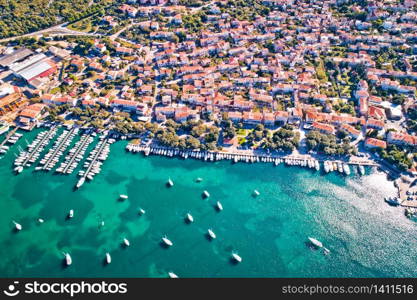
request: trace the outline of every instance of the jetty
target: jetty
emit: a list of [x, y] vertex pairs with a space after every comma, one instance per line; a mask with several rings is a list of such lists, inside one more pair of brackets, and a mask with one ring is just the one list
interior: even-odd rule
[[45, 156], [41, 161], [40, 164], [42, 165], [41, 169], [46, 170], [51, 170], [57, 163], [59, 159], [63, 154], [63, 153], [70, 144], [74, 137], [77, 132], [78, 134], [78, 128], [72, 128], [72, 129], [68, 131], [68, 130], [64, 131], [61, 135], [56, 141], [54, 145]]
[[224, 151], [214, 152], [210, 151], [186, 150], [175, 149], [164, 147], [153, 147], [136, 144], [128, 144], [125, 149], [130, 152], [142, 152], [147, 156], [151, 154], [171, 157], [176, 156], [181, 157], [185, 159], [189, 158], [200, 159], [206, 161], [231, 160], [235, 163], [242, 162], [250, 163], [261, 162], [271, 162], [276, 165], [283, 163], [289, 165], [306, 166], [320, 170], [320, 163], [327, 161], [344, 164], [361, 166], [379, 166], [375, 161], [364, 158], [357, 157], [353, 157], [348, 160], [332, 160], [327, 157], [322, 157], [305, 154], [285, 154], [267, 153], [259, 151], [248, 150]]
[[19, 127], [15, 127], [14, 129], [7, 134], [5, 138], [0, 144], [0, 148], [1, 148], [7, 143], [10, 138], [11, 137], [17, 132], [18, 128]]
[[72, 173], [74, 169], [78, 166], [79, 161], [81, 161], [86, 150], [89, 145], [89, 144], [93, 142], [93, 138], [89, 135], [87, 134], [83, 134], [80, 139], [80, 140], [76, 142], [75, 146], [69, 151], [69, 155], [66, 158], [66, 159], [60, 166], [56, 171], [64, 174], [68, 174]]
[[29, 150], [27, 153], [23, 154], [24, 156], [23, 160], [21, 164], [22, 167], [29, 166], [30, 166], [30, 163], [34, 163], [39, 157], [40, 153], [42, 152], [45, 147], [55, 135], [57, 132], [57, 127], [55, 126], [45, 133], [45, 131], [41, 132], [37, 137], [32, 144], [28, 145]]
[[79, 171], [80, 178], [76, 184], [76, 188], [79, 188], [84, 183], [86, 179], [92, 180], [95, 175], [101, 172], [101, 168], [102, 162], [107, 159], [110, 151], [110, 144], [116, 140], [104, 138], [97, 144], [91, 153], [84, 165], [84, 167], [87, 169]]

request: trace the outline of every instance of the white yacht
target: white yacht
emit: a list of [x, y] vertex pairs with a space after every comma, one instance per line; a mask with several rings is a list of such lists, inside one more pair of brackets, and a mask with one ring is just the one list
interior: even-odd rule
[[308, 238], [312, 245], [318, 248], [322, 248], [323, 246], [322, 242], [321, 242], [318, 240], [314, 238], [310, 237], [308, 237]]
[[15, 226], [15, 228], [17, 231], [21, 231], [22, 229], [22, 225], [18, 223], [15, 221], [13, 221], [13, 222]]
[[123, 200], [127, 200], [128, 198], [128, 196], [123, 194], [119, 195], [120, 199]]
[[69, 211], [68, 218], [73, 218], [74, 214], [74, 210], [72, 209]]
[[111, 263], [111, 257], [109, 253], [107, 251], [106, 256], [106, 263], [109, 264]]
[[256, 197], [260, 195], [259, 191], [255, 189], [253, 192], [253, 195]]
[[208, 191], [205, 190], [203, 193], [203, 197], [205, 198], [209, 198], [210, 197], [210, 193], [209, 195]]
[[172, 244], [174, 243], [165, 236], [163, 238], [162, 236], [162, 241], [165, 245], [170, 247], [170, 246], [174, 245]]
[[343, 166], [343, 170], [346, 175], [350, 175], [351, 171], [350, 172], [350, 168], [348, 164], [344, 163]]
[[363, 165], [359, 165], [358, 168], [360, 175], [363, 175], [361, 176], [365, 175], [365, 169]]
[[72, 259], [69, 253], [64, 253], [65, 258], [65, 262], [67, 266], [70, 266], [72, 263]]
[[208, 235], [210, 238], [211, 239], [215, 239], [216, 237], [215, 233], [210, 229], [208, 229]]
[[236, 253], [232, 253], [232, 258], [235, 262], [239, 263], [242, 262], [242, 258]]
[[126, 247], [130, 246], [130, 243], [128, 239], [126, 238], [123, 239], [123, 243]]
[[189, 224], [190, 223], [194, 222], [194, 220], [193, 216], [189, 213], [187, 213], [186, 216], [186, 220]]
[[178, 278], [178, 277], [175, 273], [171, 272], [168, 272], [168, 276], [171, 278]]
[[38, 218], [38, 222], [42, 224], [43, 222], [44, 224], [44, 219], [40, 218]]
[[204, 180], [202, 179], [204, 178], [199, 177], [197, 179], [196, 177], [196, 182], [198, 183]]
[[167, 182], [167, 184], [170, 188], [171, 187], [174, 185], [173, 181], [169, 178]]
[[142, 208], [140, 208], [139, 211], [139, 215], [143, 215], [147, 212]]
[[76, 187], [77, 189], [81, 187], [84, 183], [85, 181], [85, 177], [83, 177], [79, 179], [76, 185]]
[[218, 211], [222, 211], [223, 210], [223, 206], [222, 205], [218, 200], [216, 204], [216, 208]]

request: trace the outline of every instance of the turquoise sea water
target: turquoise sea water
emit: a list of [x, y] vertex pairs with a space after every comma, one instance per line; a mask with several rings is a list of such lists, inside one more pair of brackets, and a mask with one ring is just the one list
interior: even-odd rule
[[[18, 175], [13, 174], [12, 165], [17, 149], [16, 144], [0, 162], [0, 258], [0, 277], [167, 277], [167, 272], [172, 271], [181, 277], [356, 277], [417, 276], [417, 263], [414, 254], [417, 245], [416, 224], [404, 217], [401, 209], [388, 206], [383, 201], [383, 196], [395, 194], [395, 187], [382, 174], [368, 170], [368, 176], [360, 177], [354, 174], [347, 178], [334, 173], [326, 175], [302, 168], [261, 163], [253, 164], [222, 162], [212, 163], [161, 157], [148, 157], [124, 152], [125, 142], [117, 142], [111, 146], [110, 156], [92, 182], [87, 182], [77, 191], [72, 190], [77, 180], [76, 172], [69, 176], [33, 171], [35, 164]], [[330, 256], [310, 249], [306, 244], [308, 235], [315, 237], [331, 250]], [[169, 249], [161, 247], [160, 240], [165, 233], [175, 244]], [[63, 252], [70, 252], [74, 263], [68, 268], [63, 268]], [[244, 259], [240, 265], [230, 263], [231, 251], [236, 251]], [[30, 143], [39, 131], [26, 134], [17, 144], [25, 147], [25, 137]], [[218, 235], [216, 240], [210, 241], [204, 236], [209, 227]], [[185, 224], [184, 217], [188, 211], [194, 216], [194, 224]], [[23, 230], [15, 234], [12, 219], [22, 224]], [[109, 265], [103, 264], [106, 251], [111, 253], [113, 262]], [[127, 237], [132, 245], [127, 248], [120, 247], [123, 237]], [[213, 205], [220, 200], [225, 210], [217, 213]], [[123, 202], [117, 200], [120, 193], [129, 195], [129, 199]], [[69, 209], [75, 209], [74, 219], [66, 220]], [[201, 196], [204, 189], [210, 192], [210, 198], [204, 201]], [[164, 186], [169, 177], [175, 184], [171, 189]], [[251, 195], [255, 188], [261, 193], [256, 199]], [[146, 215], [138, 216], [139, 207], [146, 210]], [[46, 220], [42, 225], [35, 221], [40, 217]], [[203, 177], [202, 183], [194, 182], [197, 177]], [[104, 227], [98, 226], [103, 219]]]

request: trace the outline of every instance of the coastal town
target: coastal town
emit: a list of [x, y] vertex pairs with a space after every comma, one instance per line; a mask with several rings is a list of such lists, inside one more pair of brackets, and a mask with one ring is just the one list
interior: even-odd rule
[[[227, 159], [250, 162], [263, 161], [316, 168], [321, 162], [327, 172], [334, 170], [350, 175], [350, 164], [364, 174], [363, 166], [378, 166], [393, 178], [399, 190], [398, 199], [387, 201], [405, 206], [410, 214], [417, 205], [416, 171], [417, 123], [417, 2], [413, 0], [390, 1], [342, 0], [306, 1], [284, 0], [211, 1], [151, 0], [120, 1], [73, 22], [44, 31], [0, 39], [0, 113], [2, 124], [0, 131], [7, 138], [20, 138], [15, 129], [30, 131], [41, 126], [52, 128], [50, 133], [39, 137], [39, 144], [53, 139], [58, 123], [68, 129], [44, 161], [44, 168], [58, 166], [63, 173], [74, 170], [78, 164], [77, 157], [91, 141], [87, 135], [81, 136], [80, 145], [61, 167], [53, 158], [61, 153], [78, 132], [100, 134], [103, 138], [81, 175], [83, 181], [91, 175], [90, 170], [98, 169], [107, 156], [110, 144], [119, 139], [130, 140], [126, 150], [171, 156], [179, 155], [207, 160]], [[35, 142], [32, 152], [21, 155], [16, 171], [20, 172], [36, 158], [38, 146]]]

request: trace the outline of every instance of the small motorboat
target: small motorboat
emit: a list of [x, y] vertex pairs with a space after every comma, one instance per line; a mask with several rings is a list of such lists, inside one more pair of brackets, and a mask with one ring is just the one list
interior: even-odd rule
[[210, 196], [209, 192], [205, 190], [203, 193], [203, 197], [205, 198], [209, 198]]
[[64, 253], [65, 258], [65, 262], [66, 266], [70, 266], [72, 263], [72, 259], [69, 253]]
[[111, 257], [109, 253], [107, 251], [106, 256], [106, 263], [109, 264], [111, 263]]
[[323, 246], [322, 242], [321, 242], [318, 240], [314, 238], [310, 237], [308, 237], [309, 240], [311, 244], [317, 248], [322, 248]]
[[123, 245], [127, 247], [130, 246], [130, 243], [128, 239], [126, 238], [124, 238], [123, 241]]
[[222, 204], [218, 201], [216, 203], [216, 208], [218, 211], [222, 211], [223, 209], [223, 208]]
[[236, 262], [237, 263], [238, 263], [242, 262], [242, 258], [236, 253], [232, 253], [232, 260]]
[[186, 216], [186, 218], [185, 218], [188, 223], [190, 223], [194, 222], [194, 220], [193, 216], [189, 213], [187, 213]]
[[21, 231], [22, 229], [22, 225], [18, 223], [15, 221], [13, 221], [13, 222], [15, 226], [15, 228], [17, 231]]
[[255, 189], [253, 192], [253, 196], [257, 197], [258, 196], [260, 195], [259, 191]]
[[119, 196], [120, 200], [124, 201], [122, 200], [127, 200], [128, 198], [128, 196], [123, 194], [122, 194]]
[[165, 245], [169, 247], [173, 245], [173, 242], [166, 237], [165, 235], [163, 238], [162, 236], [162, 241]]
[[178, 278], [178, 277], [175, 273], [171, 272], [168, 272], [168, 276], [171, 278]]
[[74, 210], [72, 209], [71, 209], [68, 214], [68, 218], [73, 218], [74, 214]]
[[215, 233], [210, 229], [209, 228], [207, 233], [210, 239], [215, 239], [216, 237]]
[[173, 181], [169, 178], [167, 182], [167, 186], [170, 187], [172, 187], [174, 185]]

